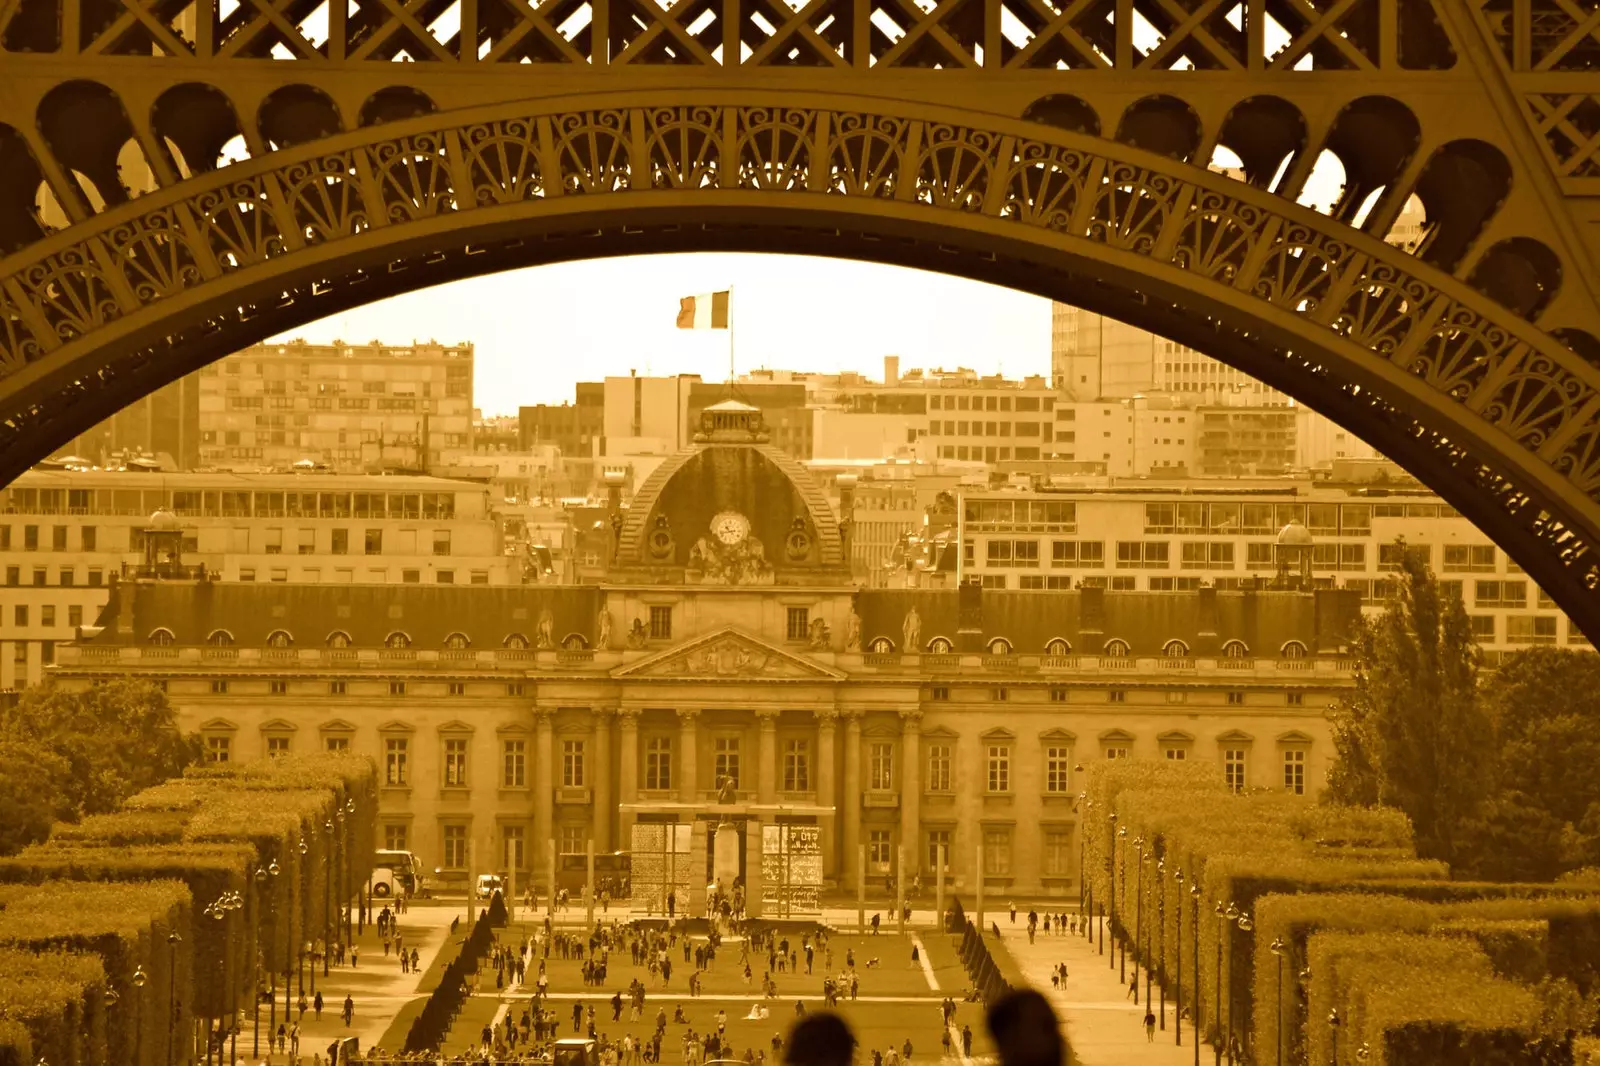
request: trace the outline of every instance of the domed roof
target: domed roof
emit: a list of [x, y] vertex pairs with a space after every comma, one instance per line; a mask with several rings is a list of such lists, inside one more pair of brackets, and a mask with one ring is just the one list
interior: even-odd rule
[[614, 570], [648, 570], [653, 580], [674, 579], [680, 567], [683, 581], [728, 584], [811, 583], [849, 578], [841, 527], [819, 485], [798, 461], [766, 442], [764, 433], [738, 432], [726, 422], [728, 414], [745, 415], [755, 410], [743, 404], [719, 405], [717, 425], [697, 436], [697, 445], [666, 460], [640, 485], [624, 518], [618, 541]]
[[1307, 528], [1297, 519], [1293, 519], [1282, 528], [1277, 538], [1277, 544], [1281, 546], [1307, 546], [1312, 545], [1313, 539]]
[[162, 507], [151, 514], [149, 521], [149, 529], [159, 531], [172, 531], [181, 528], [179, 520], [173, 512]]

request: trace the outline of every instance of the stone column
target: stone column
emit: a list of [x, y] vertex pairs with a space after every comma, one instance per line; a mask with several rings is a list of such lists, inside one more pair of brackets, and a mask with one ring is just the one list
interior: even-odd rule
[[[638, 737], [638, 710], [623, 708], [616, 711], [619, 727], [619, 753], [618, 782], [619, 802], [623, 804], [637, 803]], [[631, 850], [632, 844], [631, 829], [636, 817], [632, 811], [621, 812], [619, 820], [620, 850]]]
[[922, 712], [919, 708], [901, 710], [902, 725], [900, 807], [901, 822], [900, 833], [901, 854], [904, 858], [905, 866], [903, 875], [907, 880], [919, 871], [922, 855], [919, 837], [920, 825], [919, 821], [921, 788], [920, 777], [921, 749], [920, 743]]
[[697, 741], [696, 719], [699, 713], [697, 709], [678, 708], [677, 713], [680, 720], [678, 771], [678, 794], [681, 802], [693, 803], [698, 801]]
[[535, 764], [533, 777], [534, 817], [532, 846], [536, 864], [547, 851], [545, 843], [554, 839], [553, 816], [553, 792], [557, 780], [553, 752], [553, 710], [546, 708], [536, 708]]
[[[836, 762], [835, 745], [837, 712], [831, 707], [815, 711], [817, 723], [817, 747], [815, 767], [815, 788], [816, 802], [819, 806], [830, 807], [837, 803], [835, 784], [835, 768]], [[838, 869], [839, 841], [837, 837], [838, 818], [836, 813], [825, 813], [820, 816], [824, 878], [836, 877]]]
[[592, 711], [592, 746], [594, 754], [594, 764], [592, 799], [592, 837], [596, 853], [607, 853], [613, 850], [612, 831], [615, 806], [612, 793], [611, 744], [611, 709], [595, 707]]
[[842, 845], [847, 869], [851, 868], [861, 842], [861, 720], [859, 713], [847, 713], [845, 718], [844, 782], [841, 795], [837, 801], [842, 819]]
[[759, 726], [757, 776], [757, 801], [762, 804], [776, 804], [778, 787], [777, 766], [777, 733], [776, 728], [779, 711], [772, 709], [761, 709], [756, 711]]

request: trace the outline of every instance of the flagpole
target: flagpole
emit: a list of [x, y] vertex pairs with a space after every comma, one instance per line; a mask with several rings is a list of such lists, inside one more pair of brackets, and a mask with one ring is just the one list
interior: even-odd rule
[[728, 316], [728, 349], [730, 369], [729, 384], [729, 396], [732, 397], [736, 377], [735, 368], [734, 325], [735, 318], [734, 301], [734, 287], [731, 282], [728, 287], [728, 298], [727, 302]]

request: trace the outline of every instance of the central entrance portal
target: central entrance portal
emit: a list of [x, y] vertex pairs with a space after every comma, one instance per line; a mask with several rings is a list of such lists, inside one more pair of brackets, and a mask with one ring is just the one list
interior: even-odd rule
[[742, 886], [745, 917], [804, 918], [819, 916], [823, 872], [820, 819], [835, 812], [832, 806], [785, 804], [742, 804], [635, 803], [619, 805], [625, 822], [631, 821], [632, 905], [635, 917], [707, 917], [710, 890], [719, 885], [725, 893]]

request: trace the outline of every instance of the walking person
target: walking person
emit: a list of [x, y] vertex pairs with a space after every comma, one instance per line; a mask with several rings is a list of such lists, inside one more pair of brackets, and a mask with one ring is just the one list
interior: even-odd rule
[[343, 1004], [342, 1015], [343, 1020], [346, 1027], [351, 1027], [353, 1020], [355, 1009], [352, 996], [348, 994]]
[[1144, 1017], [1143, 1022], [1147, 1037], [1147, 1043], [1153, 1043], [1156, 1026], [1156, 1020], [1155, 1016], [1147, 1004], [1147, 1008]]

